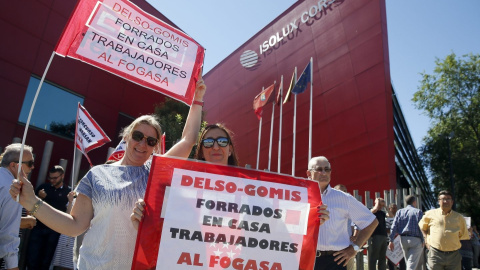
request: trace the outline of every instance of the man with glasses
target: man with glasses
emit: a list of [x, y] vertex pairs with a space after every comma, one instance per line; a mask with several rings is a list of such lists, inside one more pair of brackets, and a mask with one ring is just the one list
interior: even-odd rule
[[[27, 264], [29, 270], [40, 269], [49, 269], [50, 264], [56, 248], [60, 234], [44, 225], [42, 222], [38, 221], [36, 226], [31, 233], [28, 247]], [[56, 165], [49, 170], [48, 175], [49, 183], [45, 183], [39, 186], [36, 190], [37, 196], [56, 209], [66, 213], [68, 199], [67, 195], [71, 191], [70, 187], [64, 185], [64, 171], [63, 167]]]
[[[317, 256], [314, 270], [346, 270], [347, 262], [354, 257], [360, 248], [371, 235], [378, 224], [378, 221], [368, 208], [349, 194], [343, 192], [332, 188], [329, 184], [332, 171], [329, 161], [322, 156], [312, 158], [309, 162], [307, 173], [308, 178], [317, 181], [319, 185], [322, 197], [322, 203], [328, 206], [329, 218], [324, 224], [320, 226], [318, 238], [317, 251]], [[347, 228], [350, 224], [350, 219], [360, 230], [355, 241], [350, 241], [350, 235]]]
[[390, 242], [389, 249], [393, 251], [394, 249], [394, 240], [397, 235], [399, 235], [404, 256], [406, 264], [406, 269], [411, 270], [422, 269], [423, 261], [423, 256], [424, 238], [417, 223], [422, 219], [423, 212], [417, 208], [417, 202], [415, 196], [411, 195], [405, 196], [406, 207], [397, 211], [394, 218], [389, 237]]
[[468, 240], [470, 239], [465, 220], [462, 215], [452, 210], [453, 202], [452, 194], [448, 191], [444, 190], [439, 192], [438, 198], [439, 208], [427, 211], [419, 223], [422, 232], [425, 239], [426, 246], [429, 250], [427, 258], [427, 262], [431, 270], [459, 270], [462, 268], [461, 263], [462, 257], [459, 251], [461, 247], [460, 240]]
[[16, 143], [7, 146], [3, 154], [2, 153], [0, 172], [0, 257], [4, 262], [7, 269], [18, 269], [18, 250], [20, 239], [18, 236], [21, 223], [22, 206], [12, 199], [9, 193], [10, 186], [14, 178], [17, 178], [17, 174], [19, 165], [24, 174], [27, 175], [34, 169], [34, 161], [32, 151], [33, 151], [32, 147], [25, 145], [23, 150], [22, 163], [19, 164], [21, 150], [21, 144]]

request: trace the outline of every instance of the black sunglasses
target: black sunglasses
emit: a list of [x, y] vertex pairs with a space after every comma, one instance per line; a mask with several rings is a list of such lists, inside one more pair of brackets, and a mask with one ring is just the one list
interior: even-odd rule
[[135, 130], [132, 133], [132, 139], [138, 142], [142, 141], [145, 137], [146, 138], [146, 142], [149, 146], [153, 147], [158, 143], [158, 139], [153, 137], [148, 136], [148, 137], [143, 134], [142, 132]]
[[23, 161], [22, 164], [26, 164], [29, 168], [33, 167], [34, 163], [34, 160], [29, 160], [31, 161]]
[[203, 147], [208, 148], [209, 148], [213, 147], [215, 142], [221, 147], [225, 147], [229, 145], [229, 139], [225, 137], [220, 137], [215, 139], [211, 138], [207, 138], [202, 140]]

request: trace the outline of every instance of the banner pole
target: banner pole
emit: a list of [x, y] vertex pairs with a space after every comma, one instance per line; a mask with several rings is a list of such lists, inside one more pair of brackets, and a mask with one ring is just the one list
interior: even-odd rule
[[278, 155], [278, 159], [277, 172], [280, 173], [281, 169], [281, 148], [282, 130], [282, 121], [283, 103], [283, 74], [281, 77], [281, 86], [282, 86], [280, 90], [280, 105], [279, 132]]
[[[37, 88], [36, 93], [33, 100], [29, 113], [25, 127], [22, 142], [20, 151], [19, 164], [17, 172], [17, 178], [20, 182], [20, 174], [22, 166], [21, 166], [23, 158], [23, 154], [26, 138], [27, 132], [28, 134], [28, 129], [33, 111], [35, 106], [36, 101], [38, 97], [40, 90], [53, 59], [54, 55], [55, 55], [55, 51], [53, 51], [42, 77]], [[17, 196], [16, 201], [19, 202], [19, 196]]]
[[75, 165], [76, 157], [75, 159], [76, 153], [76, 149], [78, 125], [79, 114], [80, 106], [80, 102], [78, 102], [77, 111], [76, 121], [75, 134], [74, 141], [73, 160], [71, 178], [71, 184], [72, 192], [74, 189], [74, 181], [75, 173], [74, 175], [75, 169]]
[[308, 156], [308, 160], [309, 162], [312, 157], [312, 112], [313, 108], [312, 104], [313, 96], [313, 57], [311, 57], [310, 62], [310, 72], [311, 70], [310, 79], [310, 102], [309, 121], [309, 147]]
[[[297, 94], [293, 93], [294, 95], [294, 110], [293, 129], [293, 135], [292, 154], [292, 176], [296, 175], [295, 174], [295, 159], [296, 141], [296, 120], [297, 102]], [[297, 67], [295, 67], [295, 84], [296, 86], [297, 78]]]

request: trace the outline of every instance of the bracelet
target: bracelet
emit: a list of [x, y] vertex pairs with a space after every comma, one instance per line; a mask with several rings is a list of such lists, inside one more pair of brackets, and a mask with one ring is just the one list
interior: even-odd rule
[[204, 105], [204, 101], [200, 101], [194, 100], [193, 103], [193, 105], [196, 105], [194, 104], [199, 105], [203, 107]]
[[35, 216], [36, 213], [40, 207], [43, 203], [43, 201], [39, 199], [34, 205], [32, 210], [28, 212], [30, 212], [30, 215]]

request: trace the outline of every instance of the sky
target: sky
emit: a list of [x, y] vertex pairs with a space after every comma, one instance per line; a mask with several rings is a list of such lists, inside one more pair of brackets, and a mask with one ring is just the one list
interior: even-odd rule
[[[443, 59], [452, 52], [459, 56], [470, 53], [478, 54], [480, 50], [480, 17], [477, 13], [480, 9], [480, 0], [386, 0], [388, 36], [391, 80], [416, 148], [421, 147], [423, 137], [427, 136], [427, 131], [431, 124], [429, 118], [424, 115], [422, 111], [416, 109], [411, 99], [419, 87], [422, 73], [432, 74], [435, 67], [436, 58]], [[204, 74], [206, 73], [279, 15], [295, 3], [295, 0], [244, 0], [240, 1], [226, 0], [205, 0], [200, 2], [181, 0], [172, 1], [158, 0], [146, 0], [180, 28], [192, 37], [206, 49]]]

